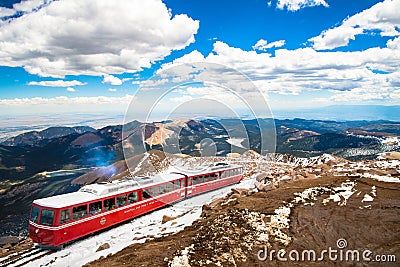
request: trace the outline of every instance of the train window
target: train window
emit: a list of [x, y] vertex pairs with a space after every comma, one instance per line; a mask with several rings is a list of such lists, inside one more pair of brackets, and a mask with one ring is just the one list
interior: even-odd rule
[[221, 173], [221, 178], [225, 178], [226, 176], [226, 175], [225, 171]]
[[143, 191], [143, 199], [146, 199], [151, 198], [150, 191], [150, 189], [146, 189], [144, 190]]
[[64, 209], [66, 210], [62, 210], [60, 213], [60, 224], [62, 224], [66, 223], [70, 221], [70, 210], [68, 209]]
[[199, 177], [194, 177], [193, 180], [193, 185], [197, 185], [199, 180]]
[[32, 206], [31, 217], [31, 221], [35, 222], [33, 223], [38, 223], [39, 212], [40, 210], [38, 207]]
[[133, 192], [129, 194], [128, 197], [128, 204], [133, 203], [138, 201], [138, 194], [137, 192]]
[[171, 182], [169, 183], [168, 184], [168, 191], [170, 192], [174, 190], [174, 184], [175, 183]]
[[174, 182], [175, 186], [176, 189], [180, 188], [180, 181], [179, 180]]
[[52, 210], [42, 209], [41, 214], [40, 220], [40, 224], [43, 225], [52, 226], [53, 224], [54, 215], [54, 211]]
[[183, 187], [187, 186], [185, 184], [185, 180], [181, 180], [182, 187]]
[[158, 195], [159, 195], [159, 187], [153, 187], [152, 190], [152, 196], [154, 197]]
[[209, 181], [213, 181], [215, 178], [215, 174], [210, 174], [209, 179]]
[[100, 201], [92, 203], [89, 204], [89, 213], [90, 215], [94, 215], [101, 212], [102, 210], [102, 202]]
[[74, 207], [73, 209], [72, 216], [73, 220], [76, 220], [86, 217], [87, 213], [87, 205], [82, 205], [80, 206]]
[[120, 207], [126, 205], [126, 195], [121, 195], [123, 196], [118, 196], [117, 199], [117, 207]]
[[107, 210], [111, 210], [115, 208], [115, 198], [113, 198], [115, 197], [104, 200], [104, 208], [105, 212]]
[[164, 184], [160, 186], [160, 194], [168, 193], [167, 192], [167, 186], [168, 185]]

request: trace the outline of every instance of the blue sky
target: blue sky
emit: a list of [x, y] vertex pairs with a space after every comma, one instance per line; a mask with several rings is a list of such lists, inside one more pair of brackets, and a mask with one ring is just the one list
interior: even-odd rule
[[[400, 105], [400, 12], [400, 0], [373, 1], [365, 0], [348, 1], [338, 0], [248, 0], [244, 1], [208, 0], [151, 0], [141, 1], [119, 0], [115, 1], [43, 0], [20, 1], [8, 0], [0, 2], [0, 113], [7, 113], [96, 112], [124, 112], [130, 101], [154, 74], [183, 63], [204, 62], [208, 64], [220, 64], [246, 75], [265, 98], [273, 111], [280, 110], [354, 104]], [[202, 91], [186, 89], [175, 91], [165, 100], [177, 105], [199, 98], [225, 97], [209, 86]], [[240, 86], [228, 85], [240, 95], [252, 95], [252, 90]]]

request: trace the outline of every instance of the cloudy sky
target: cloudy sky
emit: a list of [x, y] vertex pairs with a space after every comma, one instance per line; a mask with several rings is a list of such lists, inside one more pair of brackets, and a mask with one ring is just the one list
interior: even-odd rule
[[[247, 77], [268, 102], [273, 110], [359, 104], [400, 105], [400, 0], [373, 1], [369, 0], [247, 0], [243, 1], [219, 0], [86, 0], [32, 0], [28, 1], [12, 0], [2, 0], [0, 6], [0, 113], [7, 113], [111, 111], [124, 112], [128, 104], [148, 79], [172, 67], [185, 63], [202, 62], [208, 64], [218, 64], [237, 71]], [[164, 102], [182, 103], [201, 97], [221, 95], [217, 87], [206, 85], [203, 90], [193, 86], [175, 91]], [[240, 94], [251, 94], [251, 88], [236, 82], [223, 84]], [[151, 85], [156, 89], [160, 82], [151, 80]]]

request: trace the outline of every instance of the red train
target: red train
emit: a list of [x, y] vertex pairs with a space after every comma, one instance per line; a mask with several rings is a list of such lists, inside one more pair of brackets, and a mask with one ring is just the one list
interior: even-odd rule
[[33, 241], [45, 247], [60, 248], [66, 243], [141, 215], [175, 202], [206, 192], [237, 183], [243, 179], [243, 170], [242, 166], [223, 163], [218, 163], [204, 171], [197, 173], [181, 173], [159, 174], [152, 177], [136, 177], [105, 183], [86, 185], [76, 192], [39, 199], [33, 201], [29, 223], [29, 234]]

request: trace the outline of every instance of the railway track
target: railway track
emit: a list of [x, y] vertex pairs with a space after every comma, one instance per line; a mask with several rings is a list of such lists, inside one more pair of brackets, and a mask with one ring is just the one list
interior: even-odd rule
[[55, 252], [55, 251], [48, 250], [37, 247], [33, 247], [33, 248], [13, 254], [10, 255], [0, 261], [0, 265], [1, 267], [5, 266], [16, 267], [22, 266], [27, 263], [29, 262], [51, 254]]

